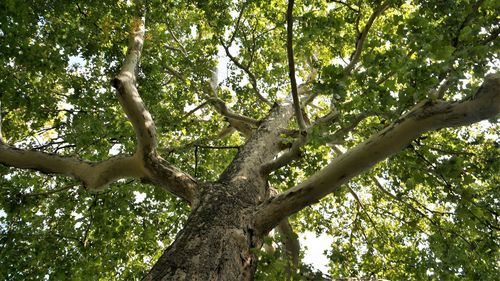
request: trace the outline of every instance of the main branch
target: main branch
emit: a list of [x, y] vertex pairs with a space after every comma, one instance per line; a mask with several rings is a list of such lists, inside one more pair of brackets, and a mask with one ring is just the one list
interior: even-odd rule
[[157, 145], [155, 124], [151, 115], [145, 106], [137, 90], [135, 73], [140, 57], [143, 45], [145, 28], [144, 23], [144, 19], [137, 18], [133, 23], [130, 34], [129, 39], [128, 51], [121, 69], [119, 73], [113, 81], [113, 86], [117, 89], [119, 101], [134, 129], [137, 141], [137, 148], [134, 156], [142, 160], [142, 164], [146, 172], [146, 176], [141, 179], [146, 182], [154, 184], [193, 204], [196, 201], [195, 196], [197, 186], [197, 182], [194, 178], [171, 165], [166, 161], [157, 155], [156, 149]]
[[416, 105], [412, 110], [390, 125], [364, 142], [333, 160], [330, 164], [299, 185], [283, 193], [264, 202], [258, 209], [255, 216], [255, 227], [260, 233], [265, 233], [277, 225], [281, 220], [305, 207], [315, 203], [325, 196], [338, 189], [341, 185], [370, 168], [370, 167], [407, 147], [410, 142], [426, 132], [448, 127], [467, 125], [489, 118], [495, 117], [500, 111], [500, 74], [495, 74], [487, 77], [472, 99], [459, 102], [427, 101]]
[[29, 169], [51, 174], [59, 174], [79, 179], [88, 190], [102, 190], [110, 183], [123, 178], [137, 178], [143, 181], [157, 185], [192, 204], [196, 204], [196, 197], [197, 181], [193, 178], [170, 164], [159, 156], [156, 151], [156, 135], [154, 122], [137, 91], [135, 73], [142, 49], [144, 36], [144, 20], [137, 18], [132, 25], [128, 50], [123, 65], [118, 75], [113, 81], [113, 86], [117, 89], [119, 101], [132, 124], [137, 138], [137, 149], [133, 155], [123, 155], [114, 157], [98, 162], [90, 162], [72, 157], [65, 157], [33, 150], [25, 150], [16, 148], [0, 142], [0, 163], [9, 166], [24, 169]]
[[156, 149], [156, 132], [154, 122], [149, 112], [146, 108], [138, 92], [135, 84], [136, 80], [135, 71], [140, 58], [143, 45], [145, 28], [143, 19], [137, 19], [133, 23], [129, 38], [129, 44], [127, 53], [122, 67], [118, 75], [113, 81], [113, 85], [116, 89], [118, 93], [118, 99], [128, 118], [132, 124], [135, 132], [138, 143], [137, 150], [138, 154], [151, 153]]

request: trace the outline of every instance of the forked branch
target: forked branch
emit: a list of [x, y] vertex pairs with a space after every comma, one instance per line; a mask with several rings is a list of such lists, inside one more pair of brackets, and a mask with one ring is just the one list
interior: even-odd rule
[[76, 158], [59, 156], [55, 154], [46, 153], [38, 151], [18, 149], [0, 142], [0, 163], [9, 166], [24, 169], [29, 169], [51, 174], [59, 174], [72, 177], [81, 181], [86, 188], [93, 191], [104, 189], [107, 185], [117, 180], [125, 178], [137, 178], [157, 185], [193, 204], [194, 204], [197, 181], [159, 157], [156, 153], [156, 134], [153, 119], [144, 105], [135, 85], [135, 72], [139, 61], [144, 39], [144, 18], [137, 18], [132, 24], [128, 49], [123, 65], [119, 73], [113, 81], [113, 86], [117, 89], [119, 101], [133, 126], [137, 140], [137, 147], [135, 155], [114, 157], [98, 162], [90, 162]]
[[363, 49], [364, 44], [367, 38], [369, 31], [377, 17], [378, 17], [389, 7], [389, 3], [385, 2], [376, 8], [374, 12], [372, 13], [365, 26], [359, 35], [356, 44], [356, 48], [351, 58], [350, 63], [346, 66], [344, 70], [346, 74], [349, 74], [355, 66], [359, 60]]

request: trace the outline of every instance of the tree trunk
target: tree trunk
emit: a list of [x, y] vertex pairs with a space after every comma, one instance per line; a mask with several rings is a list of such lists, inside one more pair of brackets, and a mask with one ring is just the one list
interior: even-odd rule
[[256, 198], [260, 196], [248, 196], [251, 189], [260, 190], [250, 187], [258, 182], [263, 183], [254, 178], [251, 182], [230, 185], [226, 184], [208, 184], [201, 187], [201, 200], [190, 215], [184, 229], [180, 231], [175, 240], [166, 250], [148, 274], [143, 280], [198, 280], [202, 281], [209, 280], [252, 280], [256, 265], [256, 259], [253, 248], [260, 248], [262, 241], [261, 237], [257, 237], [251, 226], [251, 214], [259, 200], [249, 200], [249, 198]]

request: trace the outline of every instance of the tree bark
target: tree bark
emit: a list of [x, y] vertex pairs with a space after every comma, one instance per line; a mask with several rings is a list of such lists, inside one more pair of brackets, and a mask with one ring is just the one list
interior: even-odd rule
[[[253, 249], [262, 247], [262, 237], [257, 236], [251, 225], [251, 215], [253, 208], [257, 202], [248, 200], [249, 197], [257, 200], [258, 196], [247, 196], [248, 192], [240, 186], [235, 186], [215, 183], [202, 185], [200, 189], [201, 201], [191, 213], [184, 228], [177, 236], [173, 244], [168, 247], [149, 273], [143, 280], [147, 281], [160, 280], [252, 280], [256, 264], [256, 258]], [[251, 181], [247, 185], [254, 185]], [[265, 188], [261, 186], [257, 188]]]

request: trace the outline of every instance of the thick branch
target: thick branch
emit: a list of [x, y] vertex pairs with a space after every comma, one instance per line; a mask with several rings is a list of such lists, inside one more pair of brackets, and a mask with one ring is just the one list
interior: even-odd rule
[[50, 174], [59, 174], [75, 178], [83, 183], [84, 187], [92, 191], [101, 190], [114, 181], [125, 178], [138, 178], [144, 181], [154, 183], [191, 203], [195, 202], [195, 190], [197, 183], [193, 178], [167, 163], [156, 154], [156, 141], [154, 124], [150, 114], [145, 107], [138, 93], [135, 83], [135, 72], [142, 48], [144, 32], [144, 19], [137, 19], [132, 25], [128, 52], [120, 72], [113, 81], [113, 86], [118, 90], [118, 98], [123, 108], [133, 125], [138, 142], [137, 152], [131, 156], [118, 156], [99, 162], [92, 162], [70, 157], [65, 157], [39, 151], [18, 149], [0, 142], [0, 163], [17, 168], [34, 170]]
[[135, 156], [126, 156], [114, 157], [104, 161], [98, 162], [91, 162], [69, 157], [63, 157], [53, 154], [30, 150], [24, 150], [15, 148], [4, 144], [0, 144], [0, 163], [9, 166], [24, 169], [29, 169], [38, 171], [49, 174], [59, 174], [72, 177], [79, 180], [83, 183], [84, 187], [92, 191], [102, 190], [110, 183], [123, 178], [141, 178], [145, 176], [145, 172], [142, 168], [142, 160]]
[[287, 51], [289, 70], [289, 76], [291, 85], [291, 89], [293, 101], [295, 115], [299, 128], [301, 132], [306, 132], [306, 127], [300, 106], [300, 102], [299, 100], [296, 80], [295, 73], [295, 68], [293, 48], [293, 12], [294, 0], [289, 0], [287, 12], [286, 16], [287, 24]]
[[136, 80], [135, 73], [136, 68], [139, 61], [143, 45], [145, 28], [143, 19], [138, 19], [134, 21], [130, 34], [128, 51], [121, 69], [119, 73], [113, 81], [113, 85], [116, 89], [118, 93], [118, 99], [126, 114], [133, 126], [138, 143], [137, 150], [138, 154], [151, 153], [156, 149], [156, 132], [153, 120], [149, 112], [146, 108], [138, 92], [135, 84]]
[[198, 183], [196, 179], [174, 166], [169, 164], [167, 161], [156, 155], [152, 155], [144, 160], [148, 175], [148, 176], [142, 180], [147, 183], [152, 183], [185, 200], [193, 206], [197, 204], [197, 193]]
[[139, 159], [147, 174], [143, 177], [143, 181], [158, 185], [177, 196], [193, 204], [195, 203], [195, 192], [197, 184], [196, 180], [187, 174], [183, 172], [158, 156], [156, 150], [157, 142], [155, 125], [151, 115], [145, 106], [139, 94], [135, 84], [136, 80], [135, 73], [140, 57], [143, 45], [145, 28], [144, 23], [144, 19], [136, 19], [133, 24], [130, 34], [128, 51], [121, 69], [118, 75], [113, 81], [113, 86], [117, 89], [119, 101], [132, 124], [135, 132], [138, 143], [134, 159]]
[[453, 103], [439, 101], [433, 102], [429, 101], [420, 103], [404, 116], [353, 149], [336, 158], [327, 166], [299, 185], [263, 203], [258, 210], [255, 216], [255, 226], [258, 231], [266, 233], [286, 217], [308, 206], [317, 202], [323, 197], [336, 190], [344, 183], [368, 169], [380, 161], [404, 149], [410, 142], [426, 132], [448, 127], [467, 125], [496, 116], [500, 111], [500, 74], [496, 74], [487, 77], [472, 99]]
[[367, 37], [368, 33], [370, 29], [377, 17], [381, 15], [389, 6], [389, 2], [386, 2], [381, 5], [377, 7], [368, 20], [368, 21], [362, 31], [356, 43], [356, 47], [355, 51], [352, 56], [350, 63], [346, 66], [345, 70], [344, 70], [346, 74], [349, 74], [359, 60], [362, 52], [363, 46]]
[[281, 149], [280, 145], [282, 140], [280, 137], [282, 128], [285, 127], [292, 116], [293, 112], [291, 104], [285, 102], [282, 106], [276, 105], [272, 108], [269, 114], [261, 123], [244, 146], [240, 149], [238, 154], [223, 174], [220, 176], [221, 180], [244, 179], [248, 179], [253, 177], [258, 178], [264, 178], [262, 173], [261, 166], [271, 161], [274, 157]]

